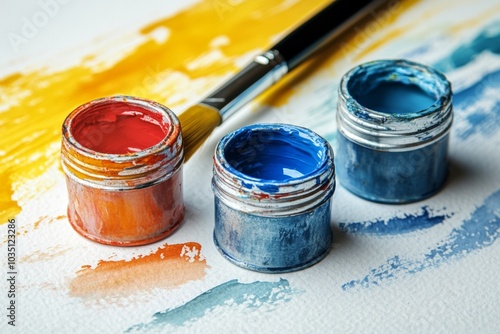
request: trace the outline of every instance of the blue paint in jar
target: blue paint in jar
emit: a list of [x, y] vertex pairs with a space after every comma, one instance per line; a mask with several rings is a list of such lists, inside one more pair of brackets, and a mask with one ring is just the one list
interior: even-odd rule
[[446, 179], [448, 170], [448, 152], [449, 132], [452, 122], [452, 95], [450, 83], [441, 73], [427, 66], [406, 60], [379, 60], [360, 65], [349, 71], [342, 79], [339, 89], [339, 98], [337, 114], [337, 123], [338, 131], [336, 164], [339, 181], [344, 187], [356, 195], [369, 200], [384, 203], [404, 203], [417, 201], [433, 195], [442, 187]]
[[[435, 102], [435, 98], [426, 92], [418, 86], [414, 84], [409, 84], [387, 81], [389, 82], [380, 82], [371, 90], [362, 94], [353, 94], [353, 97], [364, 107], [381, 112], [391, 114], [398, 113], [405, 114], [417, 112], [421, 110], [424, 110]], [[352, 91], [354, 87], [348, 88]]]
[[232, 262], [242, 267], [260, 272], [275, 273], [289, 272], [308, 267], [319, 261], [328, 253], [332, 240], [330, 221], [331, 198], [335, 189], [335, 174], [332, 149], [326, 140], [310, 130], [297, 126], [285, 124], [257, 124], [238, 129], [222, 138], [218, 144], [215, 153], [212, 186], [214, 192], [215, 214], [214, 242], [222, 255]]

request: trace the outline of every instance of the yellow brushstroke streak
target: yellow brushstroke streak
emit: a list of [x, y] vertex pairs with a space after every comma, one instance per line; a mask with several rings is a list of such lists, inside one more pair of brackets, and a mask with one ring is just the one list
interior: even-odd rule
[[488, 21], [495, 17], [497, 17], [500, 12], [500, 5], [497, 5], [491, 8], [486, 11], [472, 18], [465, 20], [461, 20], [460, 23], [451, 25], [446, 28], [451, 33], [458, 35], [464, 31], [464, 30], [468, 29], [473, 26], [477, 26], [483, 24]]
[[[145, 40], [109, 68], [96, 71], [87, 64], [95, 58], [91, 55], [82, 55], [82, 63], [55, 73], [50, 73], [42, 69], [23, 73], [15, 73], [0, 80], [0, 104], [8, 109], [0, 112], [2, 131], [0, 138], [0, 154], [2, 161], [0, 165], [0, 224], [17, 215], [21, 209], [13, 197], [17, 186], [40, 175], [59, 160], [59, 154], [50, 153], [50, 146], [60, 141], [61, 124], [68, 113], [80, 104], [99, 97], [120, 94], [136, 95], [163, 103], [174, 109], [187, 102], [195, 102], [226, 77], [237, 70], [241, 56], [249, 52], [265, 49], [271, 45], [275, 38], [324, 6], [329, 1], [323, 0], [290, 2], [286, 1], [253, 0], [235, 4], [207, 0], [173, 16], [150, 25], [140, 31]], [[188, 68], [187, 64], [205, 56], [214, 48], [224, 56], [204, 66], [196, 66]], [[152, 32], [163, 27], [171, 32], [164, 42], [151, 36]], [[214, 39], [223, 35], [227, 43], [213, 43]], [[33, 189], [34, 197], [38, 189]]]

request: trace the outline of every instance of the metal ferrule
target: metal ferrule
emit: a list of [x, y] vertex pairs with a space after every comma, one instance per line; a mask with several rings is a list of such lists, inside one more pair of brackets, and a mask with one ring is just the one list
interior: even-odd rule
[[270, 50], [263, 54], [258, 56], [247, 66], [226, 83], [204, 99], [201, 103], [215, 108], [220, 111], [223, 122], [237, 110], [260, 94], [275, 83], [288, 72], [288, 67], [286, 62], [277, 50]]

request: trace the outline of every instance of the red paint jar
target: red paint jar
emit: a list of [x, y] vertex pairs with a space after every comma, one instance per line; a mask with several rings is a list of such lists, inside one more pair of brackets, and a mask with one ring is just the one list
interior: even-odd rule
[[128, 96], [114, 96], [91, 101], [75, 109], [64, 121], [61, 155], [61, 163], [66, 176], [69, 201], [68, 208], [68, 218], [73, 228], [82, 235], [92, 240], [109, 245], [130, 246], [152, 243], [169, 235], [180, 225], [184, 215], [182, 187], [182, 166], [184, 154], [180, 123], [174, 113], [164, 106], [155, 102]]

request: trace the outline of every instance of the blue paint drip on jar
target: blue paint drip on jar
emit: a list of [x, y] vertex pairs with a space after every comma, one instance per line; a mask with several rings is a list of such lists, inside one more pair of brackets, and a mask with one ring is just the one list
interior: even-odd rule
[[404, 60], [379, 60], [360, 65], [352, 69], [343, 77], [339, 89], [339, 98], [337, 114], [338, 137], [337, 144], [337, 173], [341, 184], [352, 193], [368, 200], [385, 203], [404, 203], [418, 201], [435, 194], [444, 184], [448, 170], [448, 153], [449, 131], [453, 120], [450, 82], [441, 73], [424, 65]]
[[330, 221], [331, 198], [335, 189], [335, 175], [332, 149], [326, 140], [310, 130], [301, 127], [285, 124], [258, 124], [241, 128], [223, 137], [217, 146], [214, 158], [214, 173], [212, 185], [215, 196], [215, 217], [214, 240], [215, 244], [223, 256], [239, 266], [256, 271], [272, 273], [290, 272], [310, 266], [319, 261], [328, 253], [332, 240]]

